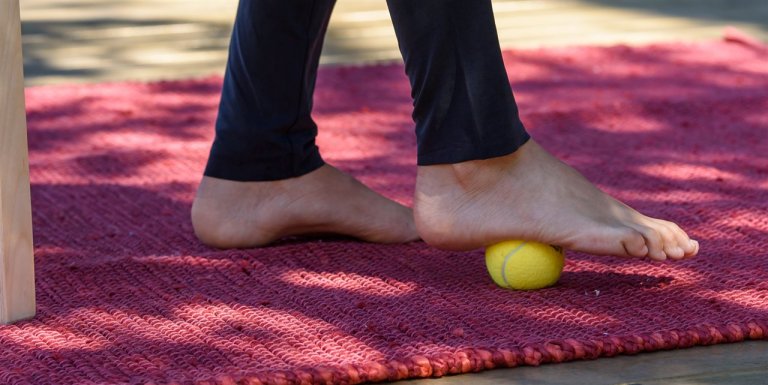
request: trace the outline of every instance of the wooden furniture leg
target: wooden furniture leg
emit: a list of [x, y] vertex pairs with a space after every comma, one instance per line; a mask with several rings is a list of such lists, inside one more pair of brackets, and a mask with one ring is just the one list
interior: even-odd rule
[[35, 316], [35, 291], [31, 207], [25, 105], [22, 60], [19, 0], [0, 0], [0, 325]]

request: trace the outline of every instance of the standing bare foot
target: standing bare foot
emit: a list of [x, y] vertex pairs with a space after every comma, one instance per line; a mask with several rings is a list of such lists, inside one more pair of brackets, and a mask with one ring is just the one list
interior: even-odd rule
[[674, 223], [645, 216], [602, 192], [574, 169], [552, 156], [531, 139], [513, 154], [490, 159], [464, 162], [450, 165], [419, 166], [414, 205], [414, 212], [418, 232], [427, 243], [440, 248], [459, 250], [473, 249], [508, 239], [524, 239], [557, 245], [570, 249], [595, 254], [651, 258], [655, 260], [678, 259], [694, 256], [698, 251], [698, 242], [693, 240]]
[[244, 248], [262, 246], [289, 235], [328, 233], [347, 235], [378, 243], [403, 243], [419, 239], [413, 219], [412, 210], [374, 192], [352, 177], [327, 164], [318, 169], [300, 177], [268, 182], [239, 182], [208, 177], [203, 177], [192, 207], [192, 221], [196, 234], [201, 241], [211, 246], [222, 248]]

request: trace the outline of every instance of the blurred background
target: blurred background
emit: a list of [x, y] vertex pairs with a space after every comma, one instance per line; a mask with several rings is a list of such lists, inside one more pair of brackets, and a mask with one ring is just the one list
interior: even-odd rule
[[[230, 32], [237, 4], [236, 0], [204, 1], [200, 0], [22, 0], [21, 6], [26, 82], [31, 85], [129, 80], [153, 80], [198, 77], [223, 74]], [[530, 48], [544, 46], [627, 43], [631, 44], [667, 41], [694, 41], [720, 39], [725, 26], [733, 26], [762, 41], [768, 41], [768, 0], [494, 0], [494, 7], [501, 44], [505, 48]], [[326, 64], [398, 61], [400, 57], [385, 0], [339, 0], [330, 25], [321, 61]]]

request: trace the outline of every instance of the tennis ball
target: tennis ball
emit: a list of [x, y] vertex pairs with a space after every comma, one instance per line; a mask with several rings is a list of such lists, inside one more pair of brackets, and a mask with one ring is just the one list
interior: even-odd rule
[[564, 266], [565, 258], [563, 248], [535, 242], [519, 240], [511, 240], [494, 244], [486, 248], [486, 265], [491, 277], [496, 284], [502, 287], [519, 290], [530, 290], [543, 288], [554, 285], [559, 278]]

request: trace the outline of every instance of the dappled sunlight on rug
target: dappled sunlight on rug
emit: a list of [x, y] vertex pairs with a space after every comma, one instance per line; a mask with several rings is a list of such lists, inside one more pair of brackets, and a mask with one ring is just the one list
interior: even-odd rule
[[[420, 242], [401, 245], [374, 245], [341, 238], [291, 238], [262, 249], [220, 251], [203, 246], [195, 239], [188, 215], [211, 141], [222, 79], [45, 87], [28, 89], [29, 137], [35, 236], [38, 317], [0, 328], [0, 384], [167, 383], [274, 384], [355, 383], [449, 374], [768, 337], [768, 53], [746, 44], [716, 42], [644, 46], [584, 47], [504, 52], [508, 71], [526, 125], [540, 143], [604, 189], [647, 214], [676, 221], [702, 243], [701, 256], [678, 263], [656, 263], [570, 253], [558, 286], [533, 292], [511, 292], [495, 287], [485, 271], [482, 249], [461, 253], [435, 250]], [[410, 205], [415, 177], [415, 149], [409, 84], [400, 65], [322, 68], [315, 97], [315, 116], [320, 128], [319, 145], [326, 159], [392, 199]]]

